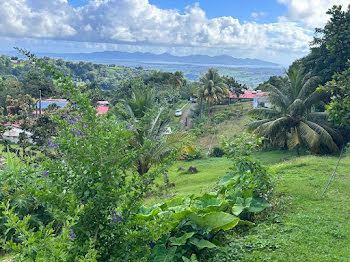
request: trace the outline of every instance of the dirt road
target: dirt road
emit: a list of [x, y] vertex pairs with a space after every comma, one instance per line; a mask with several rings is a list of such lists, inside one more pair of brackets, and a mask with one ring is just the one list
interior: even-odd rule
[[182, 122], [185, 129], [189, 129], [192, 128], [192, 120], [189, 116], [191, 112], [191, 110], [195, 108], [196, 104], [195, 103], [191, 103], [183, 112], [179, 119], [179, 122]]

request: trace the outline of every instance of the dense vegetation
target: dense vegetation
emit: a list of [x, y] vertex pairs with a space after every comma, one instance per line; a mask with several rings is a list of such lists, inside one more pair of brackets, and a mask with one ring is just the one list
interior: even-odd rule
[[[348, 180], [344, 181], [325, 204], [315, 205], [313, 190], [318, 194], [335, 158], [313, 156], [273, 166], [278, 175], [264, 164], [278, 163], [292, 158], [293, 152], [286, 152], [287, 147], [299, 154], [337, 154], [348, 140], [349, 116], [349, 45], [348, 38], [350, 5], [347, 12], [336, 6], [328, 12], [332, 17], [324, 29], [317, 29], [310, 55], [293, 63], [284, 76], [274, 76], [257, 88], [268, 91], [272, 107], [249, 110], [255, 121], [248, 117], [249, 103], [226, 104], [229, 92], [239, 95], [247, 88], [233, 78], [220, 75], [218, 70], [210, 69], [196, 82], [189, 82], [182, 72], [153, 72], [123, 68], [120, 78], [116, 72], [120, 69], [86, 63], [74, 63], [44, 58], [38, 59], [27, 51], [19, 50], [30, 59], [16, 64], [3, 55], [0, 88], [2, 122], [20, 123], [22, 128], [33, 132], [33, 144], [23, 132], [18, 145], [6, 144], [2, 148], [5, 159], [0, 159], [1, 248], [18, 261], [219, 261], [271, 259], [288, 261], [289, 255], [298, 260], [315, 260], [306, 248], [317, 243], [313, 235], [321, 238], [323, 248], [328, 248], [324, 234], [319, 232], [319, 226], [328, 228], [326, 235], [347, 240], [348, 226], [345, 233], [336, 230], [344, 224], [345, 205], [334, 204], [334, 195], [346, 201], [339, 193], [348, 190]], [[42, 97], [59, 97], [68, 99], [70, 104], [62, 109], [50, 107], [45, 115], [34, 116], [36, 102], [41, 93]], [[192, 126], [185, 125], [173, 115], [176, 108], [193, 108], [190, 118]], [[340, 247], [337, 254], [328, 255], [320, 249], [316, 259], [347, 260], [348, 256]], [[111, 105], [108, 114], [98, 115], [95, 108], [97, 100], [109, 100]], [[296, 215], [288, 209], [290, 199], [283, 197], [286, 187], [290, 187], [294, 198], [291, 203], [300, 205]], [[190, 107], [186, 99], [197, 97], [197, 104]], [[246, 123], [257, 136], [244, 133]], [[219, 146], [217, 135], [229, 135]], [[215, 160], [202, 160], [204, 153], [213, 156]], [[284, 225], [280, 223], [283, 211], [287, 212]], [[340, 217], [331, 219], [330, 215], [335, 209]], [[337, 226], [329, 226], [333, 220], [337, 222]], [[266, 151], [277, 147], [279, 152]], [[295, 247], [287, 247], [288, 243], [294, 243]]]

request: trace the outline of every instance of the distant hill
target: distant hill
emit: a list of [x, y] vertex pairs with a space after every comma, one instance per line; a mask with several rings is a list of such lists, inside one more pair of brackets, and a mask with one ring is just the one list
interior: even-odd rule
[[200, 55], [178, 56], [174, 56], [167, 53], [161, 54], [143, 53], [139, 52], [131, 53], [127, 52], [111, 51], [102, 51], [104, 52], [82, 53], [42, 53], [39, 55], [65, 59], [72, 60], [91, 61], [95, 62], [106, 63], [112, 63], [113, 60], [118, 61], [126, 61], [150, 63], [173, 63], [186, 64], [209, 65], [213, 65], [238, 66], [243, 67], [247, 66], [260, 67], [278, 67], [279, 65], [274, 63], [261, 60], [257, 59], [241, 58], [236, 58], [226, 55], [214, 56]]

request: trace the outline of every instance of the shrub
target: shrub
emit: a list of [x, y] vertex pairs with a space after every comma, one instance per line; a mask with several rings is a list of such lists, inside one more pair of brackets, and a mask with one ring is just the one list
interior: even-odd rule
[[224, 151], [221, 147], [214, 147], [211, 154], [212, 157], [220, 157], [224, 156], [225, 152]]
[[[54, 121], [58, 124], [59, 128], [58, 136], [51, 141], [59, 158], [47, 159], [43, 161], [33, 175], [35, 177], [32, 188], [26, 188], [23, 195], [37, 199], [52, 216], [52, 222], [39, 228], [39, 232], [50, 234], [48, 241], [60, 245], [64, 242], [66, 233], [65, 224], [74, 217], [74, 223], [70, 228], [74, 234], [74, 240], [67, 243], [62, 251], [67, 252], [67, 258], [53, 257], [59, 261], [74, 261], [89, 254], [93, 242], [93, 250], [102, 261], [139, 261], [146, 256], [149, 251], [149, 243], [163, 234], [163, 225], [162, 220], [154, 221], [143, 221], [138, 218], [137, 213], [145, 195], [151, 190], [152, 183], [156, 177], [163, 173], [176, 156], [172, 152], [150, 171], [141, 176], [137, 171], [136, 163], [144, 154], [153, 149], [153, 143], [146, 138], [143, 145], [137, 148], [132, 145], [133, 137], [137, 134], [123, 122], [118, 121], [115, 117], [98, 116], [96, 111], [90, 104], [89, 99], [76, 88], [70, 78], [55, 70], [53, 66], [47, 65], [40, 60], [34, 58], [37, 65], [44, 69], [44, 73], [52, 75], [57, 85], [76, 107], [76, 112], [63, 118], [54, 117]], [[23, 255], [24, 249], [18, 249], [18, 246], [28, 246], [30, 241], [34, 243], [45, 243], [45, 238], [28, 227], [30, 216], [13, 217], [14, 223], [7, 223], [8, 229], [16, 233], [6, 240], [3, 246], [14, 251], [18, 250]], [[37, 252], [32, 253], [32, 261], [47, 261], [47, 256], [44, 245], [38, 244]], [[19, 245], [14, 245], [15, 241], [19, 241]]]
[[179, 197], [151, 207], [141, 207], [139, 210], [139, 217], [146, 221], [163, 219], [167, 222], [169, 232], [156, 242], [148, 261], [208, 261], [209, 258], [213, 258], [216, 254], [215, 250], [220, 249], [220, 234], [241, 225], [253, 226], [254, 224], [250, 222], [254, 218], [254, 214], [260, 212], [269, 207], [268, 198], [272, 190], [271, 177], [266, 168], [260, 164], [260, 162], [251, 158], [251, 151], [255, 148], [259, 146], [262, 140], [244, 135], [237, 137], [234, 141], [226, 140], [222, 143], [228, 157], [233, 161], [231, 171], [218, 182], [215, 192], [208, 193], [198, 197], [192, 196], [186, 198]]

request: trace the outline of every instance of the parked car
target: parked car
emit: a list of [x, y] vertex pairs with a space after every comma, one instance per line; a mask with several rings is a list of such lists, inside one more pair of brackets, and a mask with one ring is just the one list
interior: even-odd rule
[[197, 99], [196, 98], [192, 98], [192, 97], [188, 100], [192, 103], [196, 103]]
[[176, 115], [177, 117], [182, 115], [182, 111], [179, 109], [177, 109], [175, 113], [175, 117]]

